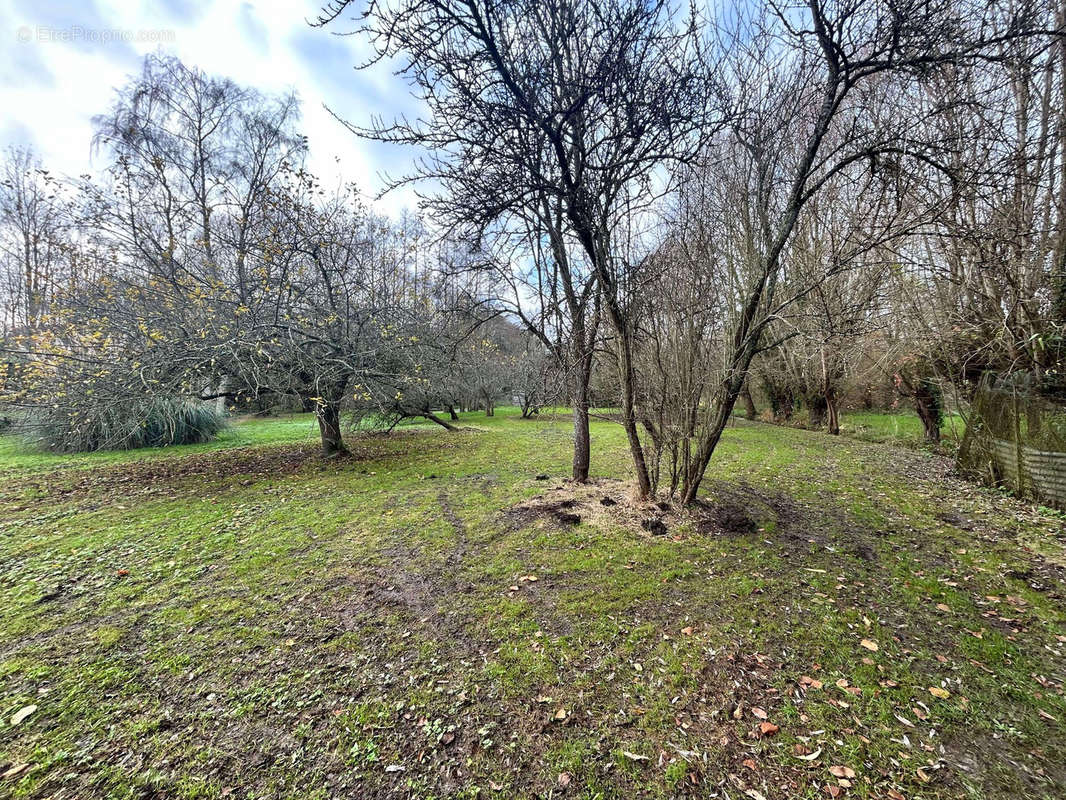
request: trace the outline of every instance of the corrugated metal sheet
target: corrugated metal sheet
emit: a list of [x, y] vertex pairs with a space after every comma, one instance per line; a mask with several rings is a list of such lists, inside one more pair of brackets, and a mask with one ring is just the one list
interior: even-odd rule
[[[1066, 509], [1066, 438], [1063, 433], [1066, 428], [1066, 407], [1026, 388], [1030, 385], [1024, 381], [1018, 384], [1018, 376], [996, 376], [989, 373], [983, 377], [976, 393], [959, 455], [959, 467], [974, 478], [997, 485], [1004, 485], [1021, 495], [1035, 498], [1043, 503]], [[1039, 447], [1028, 446], [1029, 441]]]
[[[998, 472], [1011, 488], [1023, 494], [1031, 494], [1044, 501], [1066, 507], [1066, 453], [1039, 450], [1025, 446], [1018, 448], [1015, 442], [1003, 439], [992, 439], [990, 449]], [[1019, 454], [1021, 463], [1021, 475], [1018, 474]]]

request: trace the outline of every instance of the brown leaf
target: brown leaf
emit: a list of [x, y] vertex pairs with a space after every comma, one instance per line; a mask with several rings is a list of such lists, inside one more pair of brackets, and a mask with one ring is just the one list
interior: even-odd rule
[[693, 634], [694, 630], [693, 626], [687, 626], [681, 629], [682, 634], [687, 636]]
[[753, 707], [751, 710], [752, 714], [757, 718], [761, 720], [765, 720], [768, 719], [768, 714], [764, 709], [757, 707]]
[[869, 639], [862, 639], [860, 643], [861, 646], [866, 649], [873, 652], [877, 652], [879, 648], [878, 644], [874, 641]]
[[950, 697], [950, 692], [940, 687], [929, 687], [929, 693], [938, 698], [942, 699], [946, 699]]
[[837, 778], [841, 778], [852, 779], [856, 777], [856, 773], [852, 768], [842, 765], [833, 765], [829, 767], [829, 772]]
[[565, 789], [569, 787], [572, 781], [572, 775], [566, 771], [558, 775], [557, 780], [557, 786], [562, 789]]
[[774, 735], [780, 730], [778, 726], [768, 721], [760, 722], [758, 729], [761, 737], [768, 737]]
[[757, 771], [757, 766], [755, 761], [749, 758], [742, 761], [742, 765], [747, 768], [753, 771]]
[[839, 797], [843, 791], [839, 786], [828, 784], [824, 785], [824, 790], [830, 797], [835, 798]]

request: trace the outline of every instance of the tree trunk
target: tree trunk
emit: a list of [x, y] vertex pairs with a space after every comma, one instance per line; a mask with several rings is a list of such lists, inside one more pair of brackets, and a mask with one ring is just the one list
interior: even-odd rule
[[746, 381], [743, 388], [741, 397], [744, 403], [745, 409], [745, 418], [749, 420], [754, 420], [757, 416], [757, 409], [748, 382]]
[[[573, 407], [574, 447], [572, 470], [573, 481], [584, 483], [588, 480], [590, 465], [589, 391], [589, 385], [591, 377], [591, 360], [588, 354], [577, 351], [575, 361], [575, 370], [572, 403]], [[575, 343], [575, 350], [583, 349], [583, 342], [580, 346]]]
[[826, 409], [828, 433], [832, 435], [840, 435], [838, 399], [835, 390], [830, 389], [826, 391], [824, 400]]
[[915, 399], [916, 411], [922, 422], [923, 426], [925, 439], [936, 444], [940, 441], [940, 430], [936, 413], [926, 398], [919, 395]]
[[447, 409], [449, 416], [452, 421], [458, 421], [459, 417], [453, 405], [449, 404], [447, 407]]
[[323, 456], [330, 457], [348, 453], [341, 431], [339, 403], [320, 400], [316, 409], [316, 415], [320, 431]]
[[643, 500], [651, 497], [651, 482], [637, 425], [635, 404], [636, 396], [636, 389], [632, 355], [632, 343], [630, 335], [624, 324], [616, 321], [616, 330], [620, 339], [619, 362], [622, 384], [622, 424], [626, 433], [637, 481], [638, 499]]
[[824, 424], [826, 419], [827, 405], [825, 396], [821, 395], [809, 395], [805, 398], [807, 403], [809, 411], [809, 423], [812, 428], [820, 429]]
[[684, 505], [691, 504], [696, 500], [699, 488], [713, 453], [732, 413], [739, 392], [737, 388], [731, 391], [727, 390], [726, 394], [716, 412], [712, 425], [704, 435], [695, 456], [688, 466], [683, 479], [681, 500]]
[[455, 431], [459, 429], [442, 418], [439, 417], [429, 410], [422, 413], [423, 417], [443, 427], [449, 431]]
[[916, 410], [923, 424], [925, 439], [933, 443], [939, 443], [941, 438], [940, 425], [942, 418], [942, 406], [939, 392], [933, 383], [927, 379], [921, 379], [916, 382], [914, 392]]
[[768, 381], [764, 385], [770, 404], [774, 422], [781, 424], [789, 422], [794, 412], [794, 399], [791, 389], [783, 387], [777, 384]]

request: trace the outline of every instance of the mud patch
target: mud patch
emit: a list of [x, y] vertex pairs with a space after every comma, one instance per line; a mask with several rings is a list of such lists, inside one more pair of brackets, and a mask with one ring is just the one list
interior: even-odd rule
[[755, 533], [760, 526], [748, 510], [732, 502], [725, 502], [720, 504], [708, 505], [703, 505], [699, 513], [700, 520], [697, 524], [697, 531], [704, 534], [713, 533], [722, 534], [730, 536], [746, 536]]

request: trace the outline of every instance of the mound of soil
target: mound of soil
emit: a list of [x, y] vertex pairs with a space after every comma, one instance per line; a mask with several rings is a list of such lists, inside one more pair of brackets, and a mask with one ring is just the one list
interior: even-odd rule
[[736, 536], [750, 535], [756, 532], [758, 528], [758, 524], [746, 509], [736, 504], [727, 502], [719, 504], [705, 506], [702, 513], [702, 518], [697, 527], [700, 533], [723, 533]]

